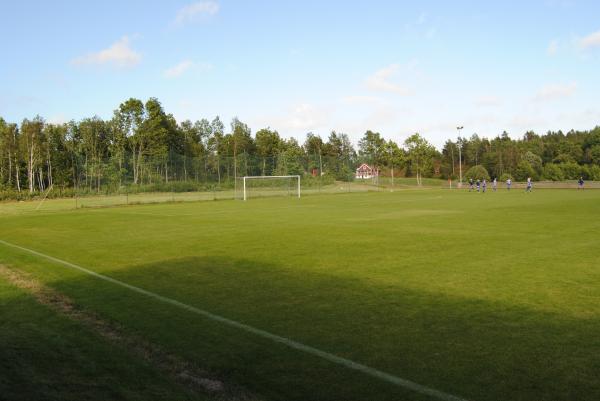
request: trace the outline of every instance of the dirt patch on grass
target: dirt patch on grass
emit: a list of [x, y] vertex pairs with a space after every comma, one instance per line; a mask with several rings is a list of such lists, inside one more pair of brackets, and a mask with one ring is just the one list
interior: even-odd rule
[[237, 386], [227, 383], [202, 369], [198, 366], [172, 354], [166, 352], [159, 347], [137, 336], [127, 333], [117, 324], [103, 319], [94, 313], [78, 307], [70, 298], [43, 284], [28, 274], [13, 267], [9, 267], [0, 264], [0, 275], [13, 285], [28, 292], [41, 304], [45, 305], [56, 312], [80, 323], [100, 336], [142, 359], [192, 392], [206, 394], [208, 398], [217, 401], [259, 401], [260, 399]]

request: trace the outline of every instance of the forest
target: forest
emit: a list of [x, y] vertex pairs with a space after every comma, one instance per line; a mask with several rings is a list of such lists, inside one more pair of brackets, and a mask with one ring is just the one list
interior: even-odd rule
[[476, 135], [447, 140], [440, 151], [418, 133], [412, 134], [402, 144], [386, 139], [378, 132], [366, 131], [355, 148], [347, 134], [333, 131], [325, 138], [309, 131], [301, 144], [294, 138], [285, 138], [277, 131], [267, 127], [252, 133], [248, 125], [234, 117], [227, 128], [218, 116], [211, 119], [176, 121], [172, 114], [168, 114], [156, 97], [145, 102], [132, 98], [119, 105], [108, 121], [96, 116], [62, 124], [50, 124], [38, 115], [19, 124], [0, 119], [0, 199], [24, 199], [54, 188], [56, 195], [68, 196], [75, 192], [104, 193], [117, 192], [125, 188], [133, 190], [198, 190], [204, 188], [227, 188], [238, 177], [248, 175], [276, 175], [301, 174], [309, 185], [311, 180], [344, 181], [354, 180], [354, 171], [360, 163], [366, 162], [380, 169], [382, 175], [416, 177], [418, 183], [423, 176], [457, 180], [461, 171], [464, 178], [506, 178], [562, 181], [575, 179], [600, 180], [600, 125], [588, 131], [550, 132], [540, 135], [530, 130], [515, 140], [505, 131], [490, 139]]

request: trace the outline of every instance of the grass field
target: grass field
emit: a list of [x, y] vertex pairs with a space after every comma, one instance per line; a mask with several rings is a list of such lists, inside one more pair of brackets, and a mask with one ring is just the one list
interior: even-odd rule
[[[266, 198], [247, 201], [197, 202], [56, 211], [22, 212], [16, 208], [0, 214], [0, 240], [36, 251], [37, 255], [0, 242], [0, 263], [23, 272], [73, 300], [79, 308], [90, 311], [170, 353], [198, 365], [226, 383], [233, 383], [266, 400], [429, 400], [433, 397], [245, 329], [252, 327], [441, 392], [470, 400], [599, 400], [600, 391], [600, 191], [546, 190], [477, 193], [433, 189], [312, 196], [304, 198]], [[0, 396], [20, 392], [22, 399], [45, 399], [38, 389], [45, 384], [53, 388], [46, 399], [70, 398], [74, 387], [99, 399], [154, 399], [167, 392], [171, 399], [199, 399], [142, 361], [71, 322], [66, 322], [0, 277]], [[69, 262], [118, 281], [106, 281], [39, 254]], [[170, 303], [117, 284], [124, 283], [181, 303]], [[59, 376], [38, 366], [51, 363], [66, 374]], [[69, 352], [57, 353], [56, 343], [70, 343]], [[213, 319], [214, 315], [247, 325], [242, 327]], [[199, 314], [180, 305], [184, 304], [215, 315]], [[153, 385], [142, 392], [140, 383]]]

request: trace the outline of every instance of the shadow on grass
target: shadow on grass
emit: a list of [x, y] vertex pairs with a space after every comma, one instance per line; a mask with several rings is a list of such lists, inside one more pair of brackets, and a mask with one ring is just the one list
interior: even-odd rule
[[141, 360], [130, 356], [125, 350], [110, 344], [77, 323], [40, 304], [32, 297], [8, 284], [0, 276], [0, 400], [22, 401], [39, 400], [91, 400], [204, 400], [208, 397], [193, 395], [163, 377]]
[[[532, 310], [517, 306], [473, 299], [461, 293], [453, 297], [370, 282], [366, 279], [341, 278], [326, 272], [300, 271], [259, 261], [223, 257], [174, 259], [102, 273], [111, 277], [187, 304], [288, 338], [448, 393], [474, 400], [600, 400], [600, 320], [580, 319]], [[370, 400], [429, 399], [365, 375], [207, 319], [121, 287], [82, 274], [78, 279], [53, 282], [52, 286], [70, 296], [78, 303], [122, 324], [126, 329], [143, 336], [219, 375], [274, 400]]]

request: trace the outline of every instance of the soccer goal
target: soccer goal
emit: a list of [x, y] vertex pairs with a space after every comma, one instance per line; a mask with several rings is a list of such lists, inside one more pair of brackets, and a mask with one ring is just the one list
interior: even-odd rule
[[300, 199], [301, 195], [301, 175], [288, 175], [286, 176], [244, 176], [242, 179], [242, 186], [243, 200], [245, 201], [252, 197], [279, 196], [294, 196]]

